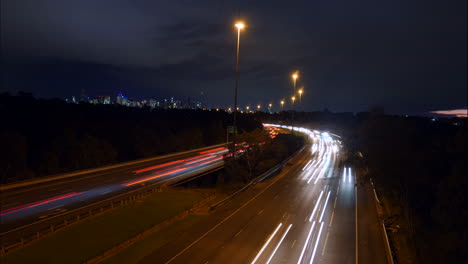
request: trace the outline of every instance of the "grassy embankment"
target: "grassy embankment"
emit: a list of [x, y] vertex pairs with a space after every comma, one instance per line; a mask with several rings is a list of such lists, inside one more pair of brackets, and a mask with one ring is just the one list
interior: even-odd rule
[[[24, 263], [48, 263], [52, 264], [73, 263], [80, 263], [100, 254], [117, 244], [131, 238], [136, 235], [165, 220], [182, 213], [207, 196], [203, 192], [187, 191], [167, 190], [137, 202], [121, 207], [99, 216], [68, 227], [62, 231], [40, 240], [24, 248], [18, 250], [0, 259], [3, 264]], [[202, 216], [189, 216], [187, 221], [181, 226], [176, 225], [161, 231], [163, 235], [157, 240], [161, 243], [180, 228], [187, 228]]]

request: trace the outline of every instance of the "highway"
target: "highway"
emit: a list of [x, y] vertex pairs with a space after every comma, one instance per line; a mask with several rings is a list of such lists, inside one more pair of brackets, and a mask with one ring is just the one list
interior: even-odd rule
[[1, 200], [0, 217], [0, 233], [4, 233], [30, 223], [40, 220], [102, 200], [136, 189], [149, 184], [165, 184], [170, 181], [187, 178], [213, 169], [223, 165], [223, 155], [228, 151], [223, 145], [180, 153], [159, 159], [101, 171], [64, 179], [17, 188], [2, 191], [0, 195]]
[[173, 241], [141, 258], [139, 263], [253, 263], [387, 263], [386, 250], [383, 234], [371, 193], [356, 185], [356, 176], [352, 168], [347, 166], [339, 167], [339, 145], [328, 133], [307, 131], [314, 142], [289, 162], [279, 175], [257, 185], [238, 196], [212, 213], [207, 219], [180, 236], [175, 237]]

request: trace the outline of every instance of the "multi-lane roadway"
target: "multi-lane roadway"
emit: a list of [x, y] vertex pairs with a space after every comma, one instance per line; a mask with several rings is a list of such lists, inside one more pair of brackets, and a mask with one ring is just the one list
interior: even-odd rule
[[176, 238], [172, 242], [142, 258], [139, 263], [299, 263], [387, 263], [384, 239], [377, 216], [376, 209], [368, 193], [363, 190], [357, 191], [356, 174], [350, 166], [339, 166], [340, 146], [329, 134], [302, 130], [311, 136], [313, 143], [289, 163], [278, 176], [263, 183], [236, 198], [209, 216], [207, 220], [195, 227], [190, 231]]

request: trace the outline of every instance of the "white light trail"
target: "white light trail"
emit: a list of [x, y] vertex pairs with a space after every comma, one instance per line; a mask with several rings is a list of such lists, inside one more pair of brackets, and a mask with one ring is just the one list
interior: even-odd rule
[[321, 198], [323, 194], [323, 190], [322, 190], [316, 203], [312, 213], [309, 219], [309, 222], [311, 222], [314, 215], [317, 209], [320, 202]]
[[312, 264], [314, 259], [317, 248], [320, 238], [323, 226], [323, 222], [322, 222], [320, 227], [316, 242], [314, 248], [312, 256], [310, 262], [310, 264]]
[[316, 222], [314, 221], [311, 227], [305, 242], [304, 246], [302, 250], [299, 258], [297, 264], [300, 264], [303, 257], [308, 244]]
[[285, 232], [281, 238], [279, 242], [273, 251], [266, 263], [267, 264], [271, 261], [276, 252], [280, 246], [282, 242], [292, 226], [292, 224], [290, 224]]
[[331, 191], [329, 191], [327, 197], [325, 201], [325, 204], [321, 214], [319, 222], [323, 222], [322, 221], [324, 215], [325, 209], [326, 211], [327, 204]]
[[348, 170], [349, 182], [351, 182], [351, 167], [348, 167]]
[[256, 256], [255, 259], [250, 263], [253, 264], [258, 260], [258, 259], [262, 253], [271, 241], [272, 239], [275, 235], [279, 229], [282, 225], [282, 223], [281, 222], [270, 236], [266, 243], [263, 246]]
[[304, 171], [311, 162], [313, 160], [309, 160], [305, 166], [303, 167], [302, 171]]

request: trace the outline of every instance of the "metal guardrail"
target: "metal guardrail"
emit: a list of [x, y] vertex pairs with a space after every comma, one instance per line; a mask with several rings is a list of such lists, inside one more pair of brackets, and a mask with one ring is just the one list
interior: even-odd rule
[[379, 214], [379, 220], [381, 221], [384, 236], [385, 240], [387, 260], [390, 264], [394, 264], [397, 260], [394, 255], [391, 244], [389, 237], [385, 223], [386, 222], [381, 219], [381, 214], [383, 214], [382, 210], [383, 211], [381, 202], [378, 197], [372, 178], [370, 178], [371, 187], [372, 187], [374, 195], [375, 200], [374, 201], [376, 205], [378, 212], [381, 211]]

